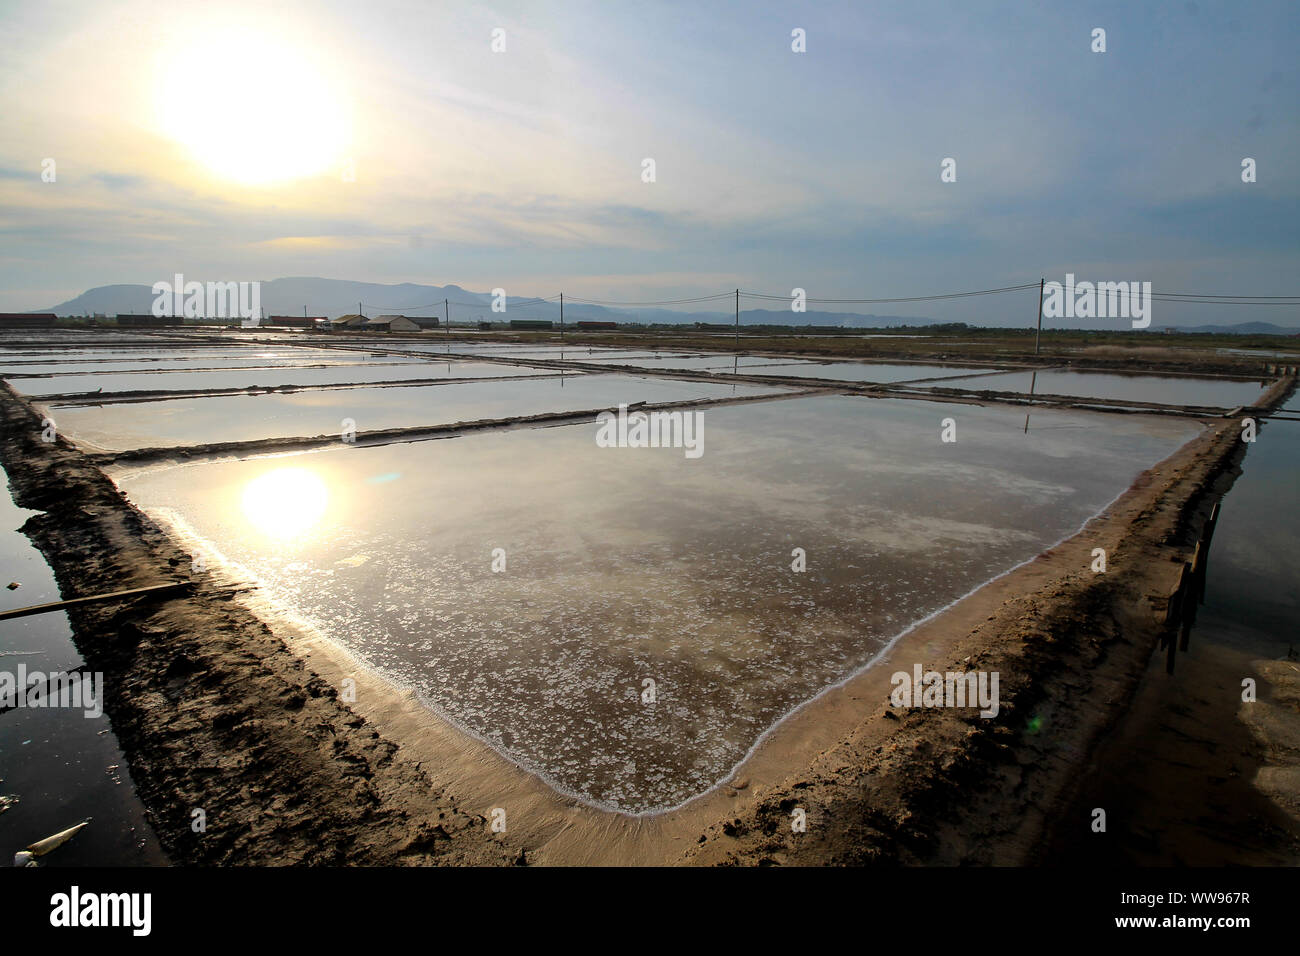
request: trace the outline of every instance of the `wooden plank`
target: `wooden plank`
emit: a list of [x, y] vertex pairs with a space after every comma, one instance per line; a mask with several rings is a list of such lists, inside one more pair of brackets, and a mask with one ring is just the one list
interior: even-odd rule
[[105, 594], [81, 597], [50, 603], [0, 611], [0, 620], [5, 620], [38, 614], [64, 610], [72, 607], [116, 600], [125, 600], [148, 595], [160, 595], [170, 592], [176, 592], [193, 587], [191, 582], [173, 582], [171, 583], [124, 590]]

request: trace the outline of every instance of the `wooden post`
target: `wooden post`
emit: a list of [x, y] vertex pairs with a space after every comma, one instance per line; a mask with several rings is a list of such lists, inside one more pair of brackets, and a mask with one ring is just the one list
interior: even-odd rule
[[184, 581], [129, 589], [103, 594], [67, 599], [45, 604], [0, 611], [0, 620], [6, 620], [38, 614], [64, 610], [69, 608], [110, 601], [123, 601], [150, 595], [161, 596], [193, 588], [192, 582]]
[[1045, 281], [1045, 277], [1040, 277], [1040, 293], [1038, 301], [1038, 305], [1037, 328], [1035, 340], [1035, 355], [1039, 355], [1039, 342], [1041, 334], [1042, 311]]

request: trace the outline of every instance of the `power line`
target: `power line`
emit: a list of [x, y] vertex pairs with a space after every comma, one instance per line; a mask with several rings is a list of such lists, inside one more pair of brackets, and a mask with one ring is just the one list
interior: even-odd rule
[[1191, 297], [1201, 299], [1233, 299], [1256, 300], [1287, 299], [1300, 299], [1300, 296], [1291, 295], [1285, 296], [1261, 296], [1239, 295], [1224, 295], [1193, 293], [1177, 293], [1161, 292], [1156, 294], [1163, 296], [1178, 297]]
[[734, 292], [726, 292], [717, 294], [683, 299], [650, 301], [619, 301], [587, 299], [569, 295], [567, 301], [596, 305], [611, 306], [652, 306], [696, 303], [733, 297]]
[[[1028, 290], [1037, 287], [1037, 282], [1013, 286], [973, 291], [904, 297], [845, 299], [808, 297], [804, 301], [811, 303], [836, 304], [874, 304], [925, 301], [998, 294]], [[792, 299], [792, 295], [772, 295], [740, 291], [740, 295], [749, 298], [787, 302]]]
[[[1021, 292], [1037, 288], [1037, 282], [1002, 287], [911, 296], [866, 298], [806, 297], [804, 301], [811, 304], [836, 305], [863, 305], [937, 301]], [[1153, 301], [1193, 304], [1300, 306], [1300, 295], [1258, 296], [1254, 295], [1166, 292], [1153, 290], [1148, 297]], [[737, 292], [733, 290], [708, 295], [662, 300], [599, 300], [566, 295], [567, 302], [589, 305], [619, 307], [655, 307], [717, 302], [735, 297]], [[508, 307], [513, 310], [540, 305], [557, 305], [560, 294], [512, 301], [507, 300]], [[425, 305], [387, 306], [363, 303], [363, 307], [375, 310], [399, 310], [414, 311], [444, 307], [443, 301]], [[775, 302], [791, 302], [791, 295], [775, 295], [741, 290], [738, 295], [746, 299]], [[491, 307], [491, 302], [455, 302], [447, 303], [462, 308], [482, 310]]]
[[[431, 304], [420, 305], [384, 306], [368, 303], [360, 303], [363, 307], [375, 310], [394, 310], [417, 311], [423, 309], [440, 308], [444, 307], [444, 302], [436, 302]], [[507, 303], [515, 308], [519, 307], [543, 303], [555, 303], [559, 296], [558, 292], [555, 296], [547, 297], [536, 297], [518, 300], [512, 302], [507, 298]], [[451, 300], [448, 304], [466, 308], [477, 309], [490, 308], [492, 302], [460, 302]]]

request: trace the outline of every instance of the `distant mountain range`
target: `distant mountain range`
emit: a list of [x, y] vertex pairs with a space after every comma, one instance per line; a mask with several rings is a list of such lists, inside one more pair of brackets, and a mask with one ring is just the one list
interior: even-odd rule
[[[492, 293], [475, 293], [453, 284], [442, 287], [409, 283], [390, 285], [318, 278], [283, 278], [262, 282], [260, 292], [262, 313], [271, 315], [317, 315], [335, 317], [360, 311], [367, 315], [390, 313], [441, 316], [449, 310], [453, 322], [518, 318], [560, 320], [560, 303], [507, 293], [505, 314], [491, 312]], [[941, 319], [816, 311], [794, 313], [789, 310], [741, 309], [741, 324], [820, 325], [860, 328], [935, 324]], [[566, 301], [563, 314], [566, 323], [584, 320], [665, 324], [734, 322], [734, 311], [686, 312], [655, 308], [614, 308]], [[113, 285], [93, 288], [75, 298], [44, 310], [64, 316], [150, 312], [155, 298], [150, 285]]]
[[[369, 316], [388, 313], [443, 317], [445, 307], [454, 323], [515, 318], [560, 320], [560, 304], [508, 293], [506, 314], [491, 312], [492, 293], [475, 293], [453, 284], [441, 286], [406, 283], [394, 285], [294, 276], [261, 282], [261, 312], [273, 315], [310, 315], [335, 317], [360, 311]], [[952, 320], [843, 312], [742, 309], [739, 316], [742, 325], [827, 326], [850, 328], [881, 328], [943, 324]], [[564, 310], [566, 324], [585, 320], [648, 324], [734, 323], [734, 311], [683, 312], [657, 308], [617, 308], [566, 301]], [[67, 316], [150, 312], [155, 298], [149, 285], [111, 285], [93, 288], [66, 302], [41, 310]], [[1266, 322], [1246, 322], [1230, 325], [1181, 326], [1154, 322], [1152, 326], [1196, 333], [1296, 335], [1300, 329]], [[1093, 328], [1129, 328], [1126, 319], [1100, 324]], [[1044, 323], [1044, 327], [1061, 328], [1055, 321]], [[187, 281], [201, 278], [188, 275]]]
[[1187, 333], [1218, 334], [1268, 335], [1295, 335], [1300, 334], [1300, 328], [1280, 326], [1267, 322], [1253, 321], [1226, 325], [1173, 326], [1177, 331]]

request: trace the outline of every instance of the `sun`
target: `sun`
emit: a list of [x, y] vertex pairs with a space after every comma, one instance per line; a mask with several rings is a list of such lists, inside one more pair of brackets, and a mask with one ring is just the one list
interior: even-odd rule
[[325, 64], [290, 43], [251, 31], [217, 30], [196, 31], [158, 61], [157, 118], [161, 131], [187, 149], [192, 156], [220, 178], [247, 185], [275, 185], [342, 167], [344, 150], [350, 138], [349, 111]]
[[313, 471], [302, 468], [280, 468], [263, 474], [249, 482], [243, 491], [242, 505], [245, 518], [255, 529], [268, 537], [284, 541], [300, 538], [316, 526], [324, 514], [329, 500], [329, 494], [325, 482]]

